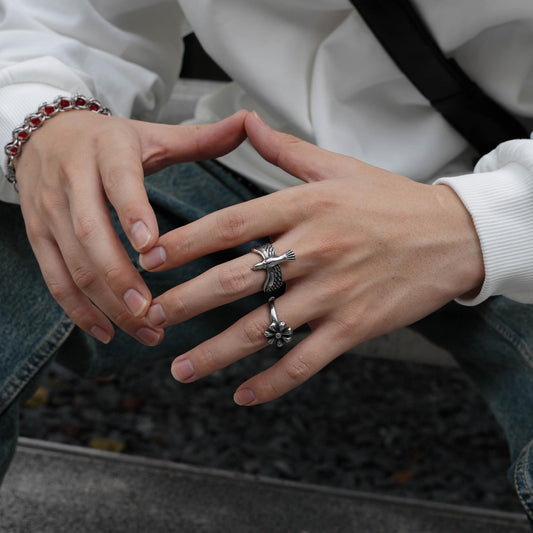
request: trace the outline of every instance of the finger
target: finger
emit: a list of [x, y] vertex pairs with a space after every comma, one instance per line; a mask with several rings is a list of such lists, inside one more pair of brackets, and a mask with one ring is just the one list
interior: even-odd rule
[[[164, 327], [183, 322], [206, 311], [237, 300], [258, 292], [263, 289], [266, 277], [265, 270], [253, 271], [251, 267], [261, 261], [261, 256], [256, 253], [250, 253], [238, 258], [216, 266], [194, 278], [171, 289], [154, 300], [146, 318], [151, 325], [157, 327]], [[284, 280], [288, 281], [303, 274], [304, 270], [298, 266], [298, 262], [281, 263]], [[275, 248], [283, 251], [287, 249], [282, 241], [275, 243]]]
[[148, 199], [144, 184], [144, 172], [141, 159], [141, 149], [137, 140], [125, 135], [119, 130], [115, 130], [109, 135], [116, 136], [111, 139], [107, 138], [105, 143], [99, 147], [96, 158], [96, 163], [99, 170], [106, 196], [117, 212], [121, 225], [134, 249], [140, 252], [150, 249], [158, 239], [159, 234], [156, 218]]
[[122, 330], [142, 343], [152, 347], [160, 344], [164, 336], [163, 330], [153, 327], [143, 318], [137, 318], [133, 317], [122, 301], [117, 298], [98, 274], [95, 267], [83, 253], [81, 245], [74, 244], [70, 247], [66, 246], [60, 250], [73, 283], [77, 289], [81, 291]]
[[[105, 292], [112, 292], [126, 307], [134, 317], [143, 317], [148, 310], [152, 298], [150, 292], [125, 251], [114, 229], [101, 185], [89, 174], [97, 172], [96, 167], [82, 173], [78, 179], [71, 180], [71, 185], [68, 194], [72, 224], [71, 228], [66, 224], [53, 227], [54, 235], [64, 255], [69, 254], [67, 264], [78, 287], [94, 301], [109, 317], [109, 311], [98, 303], [102, 298], [94, 288], [100, 281], [104, 281], [106, 288], [101, 288]], [[80, 243], [85, 253], [83, 255], [75, 243]]]
[[[265, 331], [270, 325], [270, 313], [268, 305], [264, 305], [249, 313], [224, 331], [175, 359], [172, 364], [172, 374], [178, 381], [188, 383], [210, 374], [233, 363], [250, 354], [254, 353], [268, 344]], [[305, 289], [291, 291], [289, 298], [288, 293], [276, 300], [275, 307], [279, 320], [284, 322], [294, 329], [315, 318], [320, 311], [305, 305]]]
[[[62, 229], [59, 234], [53, 234], [61, 255], [68, 271], [69, 277], [76, 288], [84, 294], [121, 329], [144, 344], [155, 346], [163, 340], [163, 331], [157, 328], [153, 328], [143, 319], [135, 318], [124, 304], [124, 300], [117, 297], [109, 288], [95, 266], [90, 260], [81, 244], [77, 239], [69, 219], [67, 222], [60, 225]], [[69, 316], [72, 311], [68, 311]]]
[[76, 325], [86, 332], [105, 344], [109, 343], [114, 335], [114, 328], [104, 314], [94, 305], [90, 301], [74, 283], [58, 248], [56, 244], [46, 239], [30, 240], [43, 277], [43, 278], [52, 296]]
[[226, 154], [235, 149], [246, 137], [244, 121], [249, 112], [242, 110], [227, 118], [213, 124], [197, 125], [164, 125], [151, 123], [133, 122], [133, 126], [137, 129], [140, 137], [145, 171], [149, 174], [172, 164], [188, 161], [213, 159]]
[[[261, 119], [257, 113], [253, 112], [246, 117], [245, 124], [246, 132], [251, 143], [256, 150], [265, 160], [281, 168], [292, 175], [307, 182], [323, 181], [329, 177], [341, 177], [345, 171], [344, 166], [348, 158], [321, 148], [288, 134], [282, 133], [272, 129]], [[351, 159], [352, 165], [355, 160]]]
[[[145, 254], [141, 254], [139, 260], [142, 267], [150, 271], [161, 271], [185, 264], [197, 258], [217, 251], [234, 247], [259, 238], [283, 233], [294, 226], [294, 220], [301, 220], [308, 213], [300, 211], [297, 186], [292, 188], [219, 210], [189, 224], [180, 227], [160, 237], [157, 246]], [[292, 246], [297, 256], [299, 252]]]
[[320, 328], [315, 330], [307, 337], [271, 367], [243, 383], [237, 390], [234, 396], [234, 401], [238, 404], [244, 406], [253, 406], [273, 400], [281, 396], [305, 382], [337, 357], [350, 348], [353, 343], [348, 341], [346, 336], [340, 336], [332, 324], [324, 325]]

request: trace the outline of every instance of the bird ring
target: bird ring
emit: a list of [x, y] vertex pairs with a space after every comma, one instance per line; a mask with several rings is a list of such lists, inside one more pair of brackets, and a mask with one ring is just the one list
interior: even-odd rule
[[262, 257], [262, 261], [250, 268], [255, 271], [260, 270], [266, 270], [266, 279], [263, 287], [263, 291], [268, 294], [273, 292], [280, 288], [283, 284], [282, 274], [280, 264], [284, 262], [295, 261], [295, 252], [291, 249], [280, 256], [276, 256], [276, 254], [272, 244], [269, 243], [253, 249], [251, 250]]
[[290, 328], [284, 321], [279, 321], [275, 310], [274, 303], [275, 298], [271, 297], [268, 301], [270, 308], [270, 314], [271, 322], [269, 326], [265, 331], [264, 334], [267, 339], [267, 342], [271, 345], [275, 344], [279, 349], [291, 341], [293, 334], [292, 328]]

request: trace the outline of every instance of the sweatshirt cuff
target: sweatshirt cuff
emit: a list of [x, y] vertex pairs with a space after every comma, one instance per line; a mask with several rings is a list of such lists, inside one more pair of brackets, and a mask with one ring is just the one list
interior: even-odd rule
[[7, 170], [7, 156], [4, 151], [4, 146], [12, 140], [12, 133], [14, 129], [21, 125], [27, 115], [36, 112], [43, 102], [52, 102], [59, 96], [74, 96], [61, 88], [39, 83], [18, 83], [0, 88], [0, 169], [2, 176], [0, 176], [0, 200], [11, 203], [19, 203], [18, 195], [13, 186], [5, 177]]
[[[434, 184], [445, 184], [451, 187], [460, 198], [471, 216], [480, 241], [485, 269], [485, 280], [479, 293], [473, 298], [458, 298], [456, 302], [470, 306], [477, 305], [492, 296], [503, 295], [520, 302], [529, 303], [533, 302], [533, 173], [530, 167], [515, 161], [506, 161], [501, 167], [494, 170], [487, 170], [463, 176], [441, 178]], [[483, 166], [475, 170], [483, 170]]]

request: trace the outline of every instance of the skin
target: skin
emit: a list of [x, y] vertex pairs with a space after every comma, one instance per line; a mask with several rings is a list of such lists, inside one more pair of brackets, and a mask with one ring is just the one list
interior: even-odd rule
[[[458, 196], [448, 187], [419, 184], [407, 178], [319, 148], [294, 137], [271, 130], [255, 113], [240, 112], [217, 124], [202, 126], [168, 126], [97, 115], [86, 111], [62, 113], [33, 133], [16, 164], [21, 204], [28, 236], [51, 294], [78, 326], [103, 342], [109, 342], [114, 334], [112, 322], [147, 346], [161, 343], [164, 328], [188, 319], [200, 313], [262, 290], [264, 274], [250, 269], [259, 259], [251, 253], [216, 267], [152, 300], [150, 292], [126, 255], [111, 224], [107, 203], [114, 205], [122, 225], [146, 270], [158, 271], [170, 269], [211, 253], [269, 235], [278, 253], [294, 248], [297, 261], [281, 265], [288, 291], [276, 301], [277, 316], [294, 328], [307, 323], [312, 333], [270, 368], [241, 384], [234, 397], [239, 405], [256, 405], [278, 397], [302, 383], [342, 353], [368, 339], [415, 322], [456, 297], [476, 291], [484, 279], [482, 254], [473, 224]], [[234, 149], [247, 136], [261, 156], [307, 183], [222, 210], [159, 237], [156, 220], [142, 184], [144, 176], [177, 162], [218, 157]], [[269, 312], [266, 304], [245, 316], [225, 331], [175, 359], [171, 371], [177, 380], [190, 383], [265, 347]]]
[[109, 343], [115, 333], [112, 322], [144, 344], [154, 346], [162, 341], [163, 330], [148, 323], [145, 316], [153, 300], [150, 292], [124, 250], [113, 227], [107, 204], [111, 203], [117, 212], [122, 226], [134, 248], [140, 253], [149, 251], [158, 241], [159, 235], [156, 219], [143, 186], [144, 176], [174, 163], [218, 157], [236, 148], [245, 139], [244, 122], [247, 112], [242, 111], [218, 123], [204, 126], [170, 126], [99, 115], [88, 111], [70, 111], [56, 116], [33, 133], [16, 162], [21, 207], [29, 240], [48, 288], [58, 303], [78, 326], [104, 343]]
[[[457, 297], [476, 292], [483, 282], [484, 270], [480, 245], [470, 216], [453, 190], [443, 185], [425, 185], [354, 159], [324, 150], [291, 136], [272, 130], [254, 112], [245, 118], [245, 130], [253, 146], [265, 159], [307, 183], [221, 210], [162, 236], [150, 251], [140, 255], [141, 264], [148, 270], [159, 271], [176, 267], [209, 253], [239, 245], [269, 235], [278, 254], [292, 247], [296, 254], [296, 262], [281, 264], [287, 291], [275, 302], [278, 317], [294, 328], [308, 323], [311, 334], [271, 367], [243, 383], [236, 392], [234, 399], [239, 405], [255, 405], [275, 399], [304, 382], [342, 353], [364, 341], [415, 322]], [[208, 271], [154, 299], [145, 319], [156, 329], [179, 323], [207, 310], [263, 290], [264, 272], [253, 272], [250, 267], [258, 261], [257, 254], [250, 253]], [[228, 329], [176, 358], [171, 366], [174, 377], [184, 383], [192, 382], [267, 346], [264, 331], [269, 321], [269, 312], [266, 304], [242, 318]]]

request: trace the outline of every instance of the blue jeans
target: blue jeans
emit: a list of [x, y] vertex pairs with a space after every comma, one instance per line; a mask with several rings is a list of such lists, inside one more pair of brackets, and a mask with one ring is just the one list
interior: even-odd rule
[[[163, 343], [155, 348], [146, 347], [117, 329], [115, 337], [109, 345], [103, 345], [76, 327], [49, 294], [25, 234], [24, 225], [19, 206], [0, 203], [0, 482], [4, 476], [14, 451], [18, 434], [18, 411], [20, 402], [26, 397], [54, 358], [79, 374], [89, 377], [108, 375], [118, 372], [127, 365], [150, 359], [178, 355], [226, 328], [253, 308], [265, 304], [265, 299], [257, 295], [204, 314], [185, 323], [167, 329]], [[178, 226], [195, 220], [214, 210], [254, 198], [255, 194], [233, 174], [217, 163], [206, 162], [177, 165], [148, 178], [146, 186], [150, 200], [157, 214], [160, 232], [165, 233]], [[250, 245], [201, 258], [183, 267], [160, 273], [143, 272], [137, 261], [137, 255], [130, 246], [113, 212], [114, 225], [134, 264], [142, 274], [153, 295], [158, 295], [175, 286], [220, 263], [250, 251]]]
[[[99, 343], [74, 326], [49, 294], [25, 236], [23, 222], [19, 207], [0, 203], [0, 404], [0, 481], [7, 469], [16, 445], [19, 403], [31, 390], [53, 358], [81, 374], [90, 377], [115, 373], [127, 365], [149, 359], [179, 354], [225, 328], [254, 307], [265, 303], [261, 295], [248, 298], [168, 329], [163, 343], [155, 348], [145, 347], [119, 331], [109, 346]], [[412, 326], [430, 340], [450, 351], [481, 390], [506, 433], [511, 453], [509, 476], [529, 517], [533, 521], [533, 307], [501, 298], [494, 298], [475, 308], [466, 308], [453, 303]], [[162, 233], [198, 218], [214, 210], [252, 198], [255, 194], [239, 178], [216, 163], [204, 162], [177, 165], [146, 179], [146, 187]], [[214, 254], [172, 271], [154, 274], [141, 272], [153, 294], [157, 295], [215, 265], [248, 251], [250, 244], [238, 249]], [[114, 215], [115, 227], [134, 264], [139, 268], [136, 257]]]
[[506, 435], [509, 447], [511, 462], [508, 475], [526, 512], [533, 530], [533, 305], [520, 304], [502, 297], [495, 297], [476, 307], [466, 307], [451, 303], [429, 316], [410, 326], [436, 344], [448, 350], [480, 390]]

